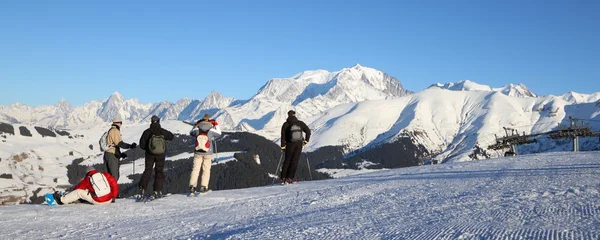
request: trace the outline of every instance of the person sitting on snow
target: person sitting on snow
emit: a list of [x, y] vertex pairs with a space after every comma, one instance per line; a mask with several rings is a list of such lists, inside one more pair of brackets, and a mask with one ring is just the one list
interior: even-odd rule
[[54, 198], [59, 205], [68, 204], [80, 200], [84, 200], [92, 204], [97, 205], [108, 204], [112, 202], [117, 198], [119, 191], [119, 187], [117, 182], [114, 177], [107, 172], [99, 172], [93, 168], [89, 167], [85, 177], [81, 182], [74, 187], [74, 189], [62, 197], [59, 192], [54, 192]]

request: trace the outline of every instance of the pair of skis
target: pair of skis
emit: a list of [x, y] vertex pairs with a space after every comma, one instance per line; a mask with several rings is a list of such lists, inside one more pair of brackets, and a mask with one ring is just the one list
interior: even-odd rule
[[144, 203], [153, 201], [159, 199], [165, 198], [171, 196], [172, 194], [170, 193], [168, 193], [159, 198], [155, 198], [155, 197], [150, 195], [140, 196], [136, 196], [136, 202], [144, 202]]
[[202, 195], [209, 194], [207, 193], [212, 192], [212, 190], [209, 190], [205, 192], [197, 192], [197, 191], [193, 193], [187, 193], [187, 196], [190, 197], [198, 197]]

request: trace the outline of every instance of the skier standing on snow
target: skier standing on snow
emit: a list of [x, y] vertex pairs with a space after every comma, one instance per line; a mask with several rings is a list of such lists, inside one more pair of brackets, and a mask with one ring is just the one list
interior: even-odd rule
[[[282, 126], [281, 131], [281, 149], [285, 154], [285, 159], [282, 166], [280, 179], [281, 179], [282, 184], [292, 183], [292, 179], [294, 179], [297, 167], [303, 146], [308, 143], [311, 135], [311, 131], [305, 123], [297, 119], [295, 115], [295, 111], [291, 110], [288, 113], [288, 117]], [[302, 133], [306, 135], [304, 139]]]
[[122, 125], [122, 121], [120, 117], [115, 117], [112, 121], [112, 126], [108, 133], [107, 139], [108, 149], [104, 153], [103, 159], [107, 170], [118, 182], [119, 176], [119, 170], [120, 164], [119, 159], [128, 157], [125, 154], [121, 153], [120, 148], [130, 149], [134, 149], [137, 147], [137, 143], [128, 144], [122, 141], [122, 138], [120, 132], [120, 128]]
[[197, 121], [190, 132], [190, 135], [196, 138], [193, 166], [189, 182], [190, 192], [190, 196], [196, 193], [195, 192], [199, 175], [201, 171], [201, 178], [199, 192], [202, 193], [208, 191], [208, 186], [210, 178], [210, 171], [212, 162], [213, 148], [211, 142], [221, 135], [221, 131], [218, 123], [207, 114], [205, 114], [201, 120]]
[[161, 198], [163, 195], [162, 191], [164, 184], [164, 169], [166, 154], [166, 141], [170, 141], [174, 139], [173, 133], [161, 127], [159, 118], [155, 115], [151, 117], [151, 123], [149, 128], [144, 131], [139, 141], [141, 147], [145, 152], [145, 169], [139, 183], [140, 196], [145, 196], [147, 187], [151, 178], [153, 167], [155, 172], [155, 180], [153, 186], [153, 198]]
[[84, 200], [92, 204], [97, 205], [110, 204], [108, 203], [114, 202], [118, 195], [119, 189], [116, 179], [107, 172], [99, 172], [93, 168], [89, 167], [85, 177], [80, 183], [75, 186], [73, 191], [71, 191], [62, 197], [58, 191], [53, 194], [55, 200], [59, 205], [68, 204], [80, 200]]

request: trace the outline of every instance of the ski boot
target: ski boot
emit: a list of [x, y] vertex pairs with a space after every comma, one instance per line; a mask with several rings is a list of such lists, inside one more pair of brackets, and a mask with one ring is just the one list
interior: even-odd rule
[[53, 195], [53, 196], [55, 200], [58, 205], [63, 205], [62, 201], [61, 200], [62, 194], [58, 191], [56, 191]]
[[196, 194], [195, 191], [195, 187], [191, 185], [189, 186], [190, 188], [188, 197], [189, 195], [190, 197], [195, 195]]
[[138, 201], [146, 201], [151, 200], [151, 198], [150, 194], [147, 193], [145, 189], [140, 187], [139, 189], [139, 193], [136, 199]]
[[160, 191], [154, 191], [153, 194], [153, 199], [158, 199], [163, 197], [164, 196], [162, 192]]
[[146, 193], [145, 189], [140, 187], [139, 190], [139, 192], [137, 197], [140, 199], [144, 197]]

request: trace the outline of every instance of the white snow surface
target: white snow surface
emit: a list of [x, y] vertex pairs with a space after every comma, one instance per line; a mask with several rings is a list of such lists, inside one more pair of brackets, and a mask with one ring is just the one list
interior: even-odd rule
[[147, 203], [137, 203], [129, 199], [119, 199], [116, 203], [102, 206], [79, 204], [51, 207], [43, 204], [5, 206], [0, 209], [0, 239], [271, 239], [600, 239], [600, 152], [582, 152], [577, 153], [549, 153], [489, 160], [431, 165], [379, 171], [334, 179], [293, 184], [218, 191], [192, 198], [177, 194]]

